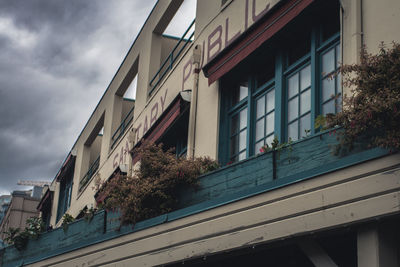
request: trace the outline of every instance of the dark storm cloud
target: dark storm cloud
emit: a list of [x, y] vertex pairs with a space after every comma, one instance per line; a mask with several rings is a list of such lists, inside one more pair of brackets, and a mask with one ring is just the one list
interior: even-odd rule
[[51, 180], [54, 176], [110, 81], [155, 2], [156, 1], [88, 1], [76, 0], [72, 1], [36, 0], [0, 1], [0, 194], [18, 188], [15, 183], [19, 179], [44, 179]]

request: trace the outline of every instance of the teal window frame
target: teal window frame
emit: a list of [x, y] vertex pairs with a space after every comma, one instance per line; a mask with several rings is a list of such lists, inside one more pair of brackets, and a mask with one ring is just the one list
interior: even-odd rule
[[[340, 108], [338, 104], [341, 100], [341, 89], [340, 78], [331, 75], [338, 70], [337, 54], [338, 52], [336, 48], [340, 48], [340, 32], [335, 33], [325, 40], [323, 40], [323, 30], [321, 25], [313, 25], [310, 30], [310, 44], [309, 51], [294, 62], [289, 65], [289, 57], [288, 48], [278, 48], [274, 49], [274, 74], [272, 78], [262, 84], [258, 84], [257, 75], [249, 69], [258, 69], [250, 65], [256, 57], [263, 53], [261, 50], [265, 45], [260, 48], [244, 62], [220, 80], [221, 95], [220, 116], [219, 151], [219, 160], [223, 165], [235, 162], [232, 158], [230, 141], [232, 136], [230, 135], [231, 123], [232, 118], [235, 114], [247, 106], [247, 117], [246, 158], [255, 155], [260, 152], [254, 147], [257, 141], [255, 137], [256, 131], [256, 100], [274, 87], [275, 93], [275, 105], [274, 134], [280, 142], [285, 142], [289, 141], [288, 132], [288, 101], [294, 98], [289, 98], [288, 93], [288, 78], [309, 64], [311, 69], [311, 84], [304, 91], [310, 90], [311, 95], [310, 104], [310, 109], [298, 117], [299, 122], [301, 117], [310, 115], [310, 128], [308, 134], [302, 134], [298, 125], [299, 138], [313, 135], [317, 132], [314, 128], [315, 118], [322, 113], [322, 104], [333, 100], [322, 100], [322, 82], [329, 76], [333, 77], [335, 88], [336, 104], [335, 112], [339, 112]], [[234, 79], [248, 81], [248, 96], [232, 107], [230, 107], [232, 84], [235, 84]], [[333, 72], [322, 74], [322, 55], [334, 47], [335, 58], [335, 68]], [[300, 110], [300, 104], [298, 108]]]
[[70, 206], [71, 204], [72, 193], [72, 189], [73, 181], [72, 183], [73, 178], [71, 174], [68, 174], [60, 183], [60, 187], [58, 204], [57, 213], [57, 217], [56, 221], [59, 221]]

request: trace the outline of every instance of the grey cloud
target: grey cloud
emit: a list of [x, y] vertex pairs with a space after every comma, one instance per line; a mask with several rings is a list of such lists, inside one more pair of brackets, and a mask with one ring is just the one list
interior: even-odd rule
[[[134, 38], [156, 1], [85, 1], [77, 0], [71, 1], [39, 0], [0, 1], [0, 19], [8, 19], [13, 23], [8, 31], [0, 31], [0, 193], [17, 189], [16, 183], [17, 179], [52, 179], [72, 146], [121, 62]], [[20, 36], [11, 30], [20, 31], [28, 36], [28, 43], [19, 44]]]

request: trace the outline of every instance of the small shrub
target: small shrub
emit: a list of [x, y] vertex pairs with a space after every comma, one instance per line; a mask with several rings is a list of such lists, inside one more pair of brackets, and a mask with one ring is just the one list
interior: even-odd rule
[[344, 85], [352, 89], [352, 95], [343, 97], [343, 110], [335, 115], [329, 113], [326, 119], [328, 128], [339, 126], [344, 127], [344, 132], [340, 134], [339, 138], [340, 142], [338, 148], [345, 147], [352, 150], [354, 142], [362, 138], [370, 141], [370, 147], [380, 147], [395, 150], [400, 150], [400, 44], [393, 43], [393, 48], [387, 49], [382, 43], [379, 53], [376, 55], [369, 54], [364, 48], [361, 54], [361, 63], [357, 64], [342, 66], [340, 71], [343, 75], [344, 81]]
[[196, 180], [198, 176], [207, 172], [214, 170], [220, 166], [217, 163], [209, 158], [200, 158], [194, 159], [176, 158], [175, 154], [171, 150], [163, 151], [162, 144], [158, 145], [147, 143], [136, 149], [133, 153], [137, 153], [141, 160], [139, 169], [135, 171], [133, 177], [129, 177], [125, 175], [118, 174], [113, 178], [103, 184], [98, 194], [100, 199], [105, 199], [105, 201], [98, 203], [99, 208], [103, 208], [107, 210], [117, 210], [121, 211], [121, 224], [134, 224], [139, 221], [169, 212], [175, 208], [177, 203], [176, 197], [178, 190], [184, 186], [196, 184]]
[[62, 220], [62, 227], [65, 233], [65, 231], [67, 231], [69, 224], [70, 223], [74, 221], [75, 220], [73, 216], [67, 213], [65, 213], [62, 218], [63, 222]]
[[9, 227], [8, 231], [4, 231], [5, 237], [4, 241], [9, 244], [14, 245], [16, 249], [21, 250], [25, 249], [26, 246], [30, 238], [31, 239], [37, 239], [41, 233], [45, 230], [45, 227], [43, 222], [40, 218], [34, 217], [32, 217], [26, 220], [26, 226], [24, 230], [23, 231], [19, 228], [15, 228]]

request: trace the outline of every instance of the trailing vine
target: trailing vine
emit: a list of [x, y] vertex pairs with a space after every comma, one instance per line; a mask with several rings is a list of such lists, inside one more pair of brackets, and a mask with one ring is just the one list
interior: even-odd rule
[[195, 185], [198, 176], [207, 172], [217, 169], [219, 166], [216, 162], [207, 157], [193, 159], [177, 158], [172, 150], [163, 151], [162, 144], [158, 145], [151, 143], [146, 143], [132, 152], [139, 155], [140, 161], [140, 165], [132, 177], [122, 174], [118, 174], [104, 183], [99, 185], [98, 199], [105, 199], [97, 203], [99, 208], [113, 211], [118, 210], [121, 212], [120, 224], [134, 224], [139, 221], [160, 215], [171, 211], [176, 208], [178, 191], [184, 186]]

